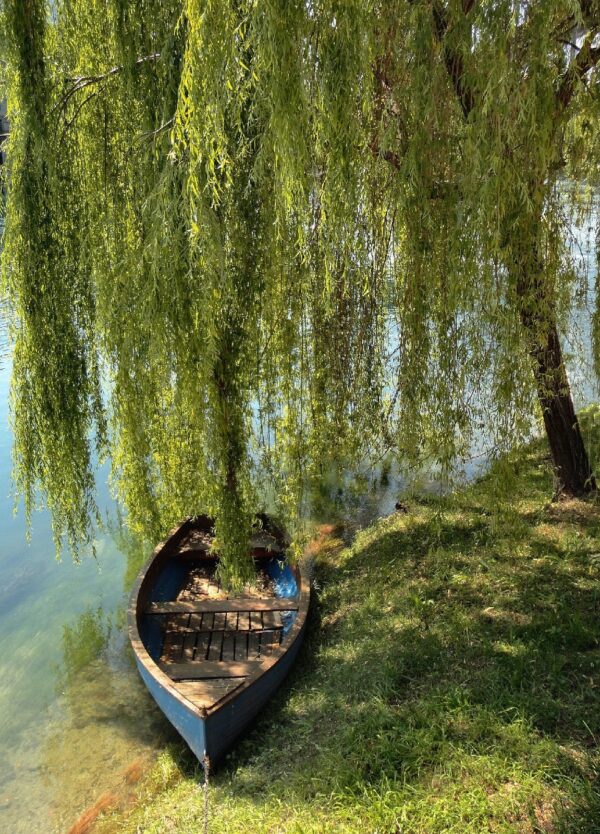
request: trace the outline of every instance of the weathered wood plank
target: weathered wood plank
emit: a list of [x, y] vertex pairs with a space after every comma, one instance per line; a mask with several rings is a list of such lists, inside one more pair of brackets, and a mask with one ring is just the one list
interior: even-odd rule
[[189, 624], [189, 628], [194, 631], [199, 632], [202, 630], [202, 613], [191, 614]]
[[221, 631], [213, 631], [210, 636], [210, 643], [208, 651], [207, 660], [216, 662], [220, 661], [222, 645], [223, 635]]
[[180, 546], [177, 552], [177, 555], [185, 558], [195, 558], [199, 559], [208, 558], [214, 560], [218, 559], [218, 555], [214, 552], [210, 550], [210, 544], [203, 542], [195, 542], [192, 544], [187, 543]]
[[258, 660], [260, 656], [260, 638], [259, 633], [255, 631], [248, 635], [248, 662]]
[[277, 629], [283, 627], [283, 623], [280, 611], [265, 611], [263, 614], [263, 625], [265, 629]]
[[227, 612], [226, 615], [226, 622], [225, 627], [226, 631], [233, 631], [237, 630], [238, 626], [239, 612]]
[[260, 635], [261, 645], [260, 654], [261, 658], [271, 655], [280, 645], [279, 637], [277, 636], [277, 632], [269, 631], [271, 632], [263, 631]]
[[210, 632], [203, 632], [198, 635], [196, 646], [196, 650], [194, 658], [195, 660], [200, 661], [205, 660], [206, 658], [210, 642]]
[[284, 553], [285, 549], [277, 540], [277, 539], [267, 533], [259, 533], [252, 536], [250, 543], [252, 549], [268, 551], [269, 554], [276, 555], [280, 555]]
[[226, 620], [227, 614], [224, 612], [218, 612], [214, 614], [214, 619], [213, 630], [218, 631], [224, 631], [226, 627]]
[[250, 661], [225, 663], [205, 661], [206, 662], [180, 663], [159, 663], [160, 668], [170, 677], [174, 680], [196, 680], [222, 678], [235, 678], [244, 677], [253, 673], [260, 663]]
[[[218, 552], [211, 550], [211, 544], [206, 541], [199, 540], [191, 542], [186, 542], [179, 546], [177, 555], [185, 559], [205, 559], [214, 560], [218, 559]], [[271, 535], [265, 533], [261, 533], [253, 536], [250, 541], [250, 546], [251, 550], [261, 551], [264, 555], [273, 556], [284, 554], [285, 548]]]
[[145, 609], [145, 614], [157, 614], [166, 615], [170, 614], [224, 612], [249, 612], [298, 610], [298, 602], [292, 599], [280, 597], [266, 598], [251, 597], [241, 598], [217, 600], [150, 602]]
[[177, 632], [182, 632], [187, 628], [189, 623], [190, 617], [189, 613], [185, 612], [181, 612], [172, 617], [170, 624], [171, 629]]
[[208, 708], [231, 692], [239, 687], [244, 682], [245, 678], [222, 678], [193, 681], [181, 681], [176, 684], [178, 690], [189, 700], [197, 706], [201, 708]]
[[234, 639], [231, 635], [224, 633], [223, 639], [222, 650], [221, 658], [223, 662], [231, 662], [234, 660], [235, 650]]
[[235, 637], [235, 661], [246, 661], [248, 658], [248, 631], [237, 631]]
[[162, 649], [162, 654], [161, 656], [163, 660], [167, 660], [172, 659], [175, 655], [174, 644], [175, 638], [179, 636], [172, 632], [168, 632], [165, 636]]
[[196, 642], [197, 635], [193, 632], [189, 632], [184, 636], [183, 645], [182, 656], [184, 661], [189, 661], [193, 660]]
[[181, 632], [173, 632], [173, 636], [185, 641], [187, 635], [199, 635], [204, 634], [208, 635], [216, 631], [221, 632], [224, 638], [239, 634], [245, 634], [249, 632], [267, 632], [277, 634], [283, 630], [283, 626], [273, 627], [261, 626], [257, 620], [257, 624], [254, 628], [230, 629], [222, 624], [220, 628], [204, 628], [196, 629], [188, 628]]

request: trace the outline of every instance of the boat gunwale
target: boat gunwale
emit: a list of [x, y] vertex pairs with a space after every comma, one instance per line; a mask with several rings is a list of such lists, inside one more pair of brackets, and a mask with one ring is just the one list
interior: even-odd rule
[[177, 683], [164, 672], [152, 658], [146, 648], [139, 633], [138, 617], [145, 614], [140, 610], [139, 597], [150, 570], [162, 556], [165, 561], [172, 557], [167, 550], [177, 536], [185, 532], [184, 528], [192, 527], [194, 519], [188, 518], [173, 528], [165, 539], [156, 545], [151, 556], [139, 572], [133, 585], [128, 604], [128, 627], [130, 642], [136, 658], [154, 679], [187, 709], [193, 711], [201, 720], [215, 714], [251, 686], [282, 659], [300, 636], [306, 622], [310, 598], [310, 581], [304, 565], [300, 562], [296, 569], [298, 584], [298, 610], [292, 626], [279, 646], [259, 664], [254, 672], [244, 678], [243, 682], [208, 707], [199, 707], [186, 697], [177, 687]]

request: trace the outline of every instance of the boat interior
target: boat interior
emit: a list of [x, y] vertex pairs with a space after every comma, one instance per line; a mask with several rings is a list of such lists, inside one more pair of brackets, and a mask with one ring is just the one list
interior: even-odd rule
[[236, 595], [228, 595], [221, 587], [216, 570], [218, 559], [211, 549], [211, 530], [206, 520], [188, 526], [180, 540], [168, 549], [167, 559], [159, 559], [156, 575], [148, 577], [149, 585], [138, 620], [142, 641], [155, 663], [171, 679], [172, 685], [182, 696], [204, 712], [215, 707], [267, 665], [263, 662], [280, 654], [287, 634], [298, 612], [299, 586], [297, 574], [283, 560], [286, 545], [275, 535], [262, 529], [251, 539], [251, 551], [256, 570], [256, 581]]

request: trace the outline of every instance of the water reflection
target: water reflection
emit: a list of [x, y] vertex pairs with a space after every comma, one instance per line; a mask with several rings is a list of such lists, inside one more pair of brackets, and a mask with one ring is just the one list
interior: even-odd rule
[[126, 801], [132, 786], [131, 772], [141, 775], [157, 747], [173, 738], [173, 732], [154, 705], [140, 681], [132, 663], [124, 634], [98, 611], [86, 611], [64, 632], [63, 649], [65, 661], [62, 680], [65, 687], [40, 753], [40, 758], [54, 826], [62, 831], [95, 804], [101, 796], [110, 797], [111, 804], [121, 804]]
[[129, 595], [134, 581], [143, 564], [147, 561], [155, 545], [148, 542], [128, 528], [119, 509], [116, 508], [113, 516], [106, 521], [105, 528], [105, 533], [111, 540], [115, 548], [123, 555], [125, 562], [125, 570], [123, 580], [123, 589], [125, 594]]
[[138, 678], [124, 628], [127, 597], [133, 576], [149, 551], [125, 530], [108, 496], [105, 470], [98, 474], [100, 500], [111, 521], [95, 542], [96, 559], [86, 558], [76, 567], [69, 558], [56, 562], [48, 513], [35, 513], [30, 544], [26, 544], [23, 514], [13, 515], [10, 478], [11, 437], [8, 424], [8, 394], [10, 366], [0, 366], [0, 832], [11, 834], [65, 834], [79, 815], [105, 795], [125, 802], [133, 778], [173, 734]]
[[[126, 802], [134, 781], [139, 777], [156, 750], [174, 738], [173, 732], [154, 705], [140, 681], [131, 658], [125, 635], [101, 609], [88, 608], [62, 628], [62, 661], [53, 665], [53, 680], [58, 696], [34, 721], [30, 716], [25, 730], [19, 733], [0, 760], [0, 830], [14, 834], [46, 834], [64, 832], [102, 796], [110, 796], [113, 804]], [[117, 613], [122, 615], [123, 605]]]
[[86, 666], [99, 659], [106, 647], [111, 634], [111, 621], [100, 607], [95, 610], [89, 609], [82, 613], [73, 625], [67, 624], [63, 625], [62, 647], [62, 664], [57, 667], [57, 685], [63, 692], [76, 677]]

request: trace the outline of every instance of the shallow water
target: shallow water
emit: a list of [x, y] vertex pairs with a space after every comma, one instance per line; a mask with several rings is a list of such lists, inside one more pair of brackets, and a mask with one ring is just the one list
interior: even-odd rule
[[[13, 516], [10, 479], [11, 437], [7, 421], [8, 365], [0, 369], [0, 831], [9, 834], [50, 834], [67, 831], [77, 817], [105, 793], [113, 794], [115, 800], [124, 801], [133, 782], [155, 751], [173, 735], [139, 680], [126, 640], [124, 621], [126, 598], [132, 578], [146, 553], [113, 522], [113, 532], [97, 538], [95, 561], [90, 555], [77, 567], [67, 557], [60, 563], [55, 560], [48, 513], [40, 512], [34, 516], [31, 544], [26, 544], [23, 513]], [[99, 482], [103, 507], [114, 513], [100, 472]]]

